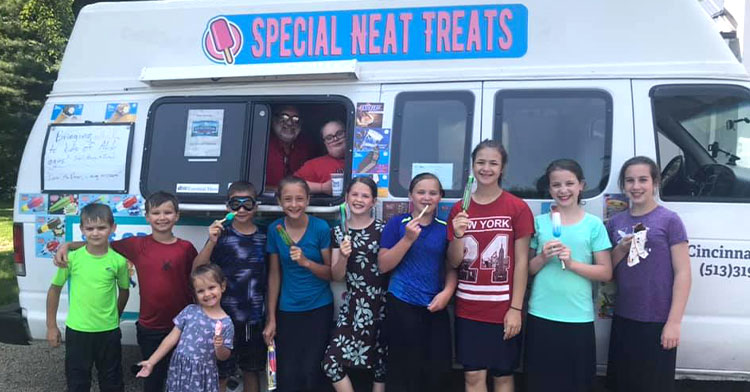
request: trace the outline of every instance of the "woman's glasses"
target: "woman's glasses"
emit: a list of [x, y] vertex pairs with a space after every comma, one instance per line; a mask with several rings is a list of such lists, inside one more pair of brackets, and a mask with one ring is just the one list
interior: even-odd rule
[[323, 138], [324, 142], [327, 144], [341, 139], [345, 137], [346, 133], [345, 130], [341, 129], [334, 134], [328, 135], [324, 137]]

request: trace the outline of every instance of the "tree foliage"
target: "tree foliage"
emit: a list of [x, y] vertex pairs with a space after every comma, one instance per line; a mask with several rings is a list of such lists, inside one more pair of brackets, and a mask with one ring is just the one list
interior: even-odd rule
[[12, 198], [14, 194], [18, 168], [28, 135], [56, 78], [68, 39], [71, 33], [76, 15], [85, 6], [98, 0], [0, 0], [0, 200]]
[[9, 198], [13, 196], [18, 168], [26, 139], [53, 83], [73, 24], [72, 0], [5, 0], [0, 3], [0, 198]]

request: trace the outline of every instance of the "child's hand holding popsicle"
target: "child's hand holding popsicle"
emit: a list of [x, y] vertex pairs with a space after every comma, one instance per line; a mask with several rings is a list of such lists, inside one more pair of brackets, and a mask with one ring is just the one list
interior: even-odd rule
[[467, 212], [470, 205], [473, 185], [475, 180], [473, 175], [469, 175], [462, 199], [462, 209], [453, 219], [453, 231], [454, 235], [457, 239], [463, 237], [469, 224], [469, 217]]
[[351, 242], [348, 236], [347, 236], [341, 241], [340, 245], [340, 249], [341, 255], [345, 257], [343, 258], [347, 258], [351, 255], [352, 251]]
[[[562, 232], [562, 221], [561, 214], [556, 208], [552, 208], [551, 215], [552, 225], [553, 237], [558, 240], [561, 236]], [[561, 252], [558, 256], [561, 263], [561, 267], [564, 271], [566, 268], [566, 260], [562, 259], [564, 258]], [[567, 255], [567, 260], [569, 260], [569, 251]]]
[[302, 249], [295, 245], [290, 246], [290, 258], [294, 261], [299, 265], [303, 267], [308, 268], [311, 262], [309, 259], [307, 259], [302, 251]]
[[352, 251], [351, 246], [351, 238], [348, 233], [348, 229], [346, 209], [346, 204], [342, 203], [340, 206], [341, 229], [344, 235], [342, 240], [340, 244], [340, 251], [342, 255], [346, 258], [348, 258]]
[[466, 211], [462, 210], [454, 216], [452, 223], [454, 236], [457, 239], [463, 237], [467, 228], [469, 224], [469, 217]]
[[215, 244], [220, 236], [224, 229], [224, 225], [228, 222], [232, 221], [235, 215], [235, 212], [229, 212], [223, 219], [214, 221], [209, 228], [209, 241]]
[[404, 238], [408, 240], [411, 244], [412, 243], [417, 240], [422, 230], [419, 221], [424, 214], [428, 211], [430, 206], [426, 204], [418, 216], [406, 224], [405, 228], [406, 232]]
[[217, 321], [215, 327], [215, 332], [213, 340], [213, 342], [215, 349], [218, 349], [223, 346], [224, 340], [222, 334], [223, 325], [222, 325], [221, 321]]

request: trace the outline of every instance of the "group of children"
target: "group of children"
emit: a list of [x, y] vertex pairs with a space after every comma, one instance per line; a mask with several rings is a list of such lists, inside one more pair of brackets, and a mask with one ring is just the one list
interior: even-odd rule
[[[270, 224], [264, 234], [252, 221], [257, 210], [256, 191], [250, 182], [234, 182], [229, 189], [227, 209], [236, 214], [230, 222], [216, 221], [208, 228], [209, 238], [200, 254], [187, 242], [173, 237], [172, 229], [179, 217], [177, 199], [166, 193], [153, 194], [145, 203], [153, 234], [107, 243], [114, 226], [111, 212], [105, 205], [88, 205], [81, 211], [81, 228], [87, 242], [63, 244], [54, 259], [59, 268], [48, 294], [48, 338], [53, 347], [61, 342], [55, 319], [61, 286], [69, 279], [70, 304], [66, 328], [66, 375], [70, 391], [89, 390], [92, 364], [96, 364], [101, 391], [122, 390], [119, 319], [127, 299], [128, 276], [126, 258], [134, 264], [142, 287], [137, 339], [144, 359], [139, 365], [146, 390], [193, 391], [225, 391], [227, 378], [240, 366], [245, 391], [259, 390], [258, 373], [265, 369], [266, 346], [276, 347], [278, 391], [315, 390], [330, 382], [337, 391], [354, 391], [348, 369], [368, 369], [373, 378], [372, 391], [434, 391], [444, 389], [454, 356], [448, 304], [455, 295], [455, 345], [457, 362], [463, 365], [466, 391], [487, 391], [488, 374], [495, 391], [514, 391], [513, 372], [520, 364], [522, 345], [528, 391], [588, 391], [594, 386], [595, 362], [593, 283], [616, 279], [619, 292], [612, 326], [607, 383], [612, 391], [673, 391], [676, 349], [690, 285], [690, 273], [686, 231], [678, 216], [655, 202], [660, 170], [650, 158], [636, 157], [625, 162], [619, 174], [619, 185], [631, 201], [630, 209], [608, 220], [606, 228], [601, 220], [580, 206], [586, 179], [575, 160], [556, 160], [549, 165], [544, 176], [562, 227], [547, 213], [534, 217], [525, 202], [500, 187], [508, 155], [500, 143], [486, 139], [472, 151], [472, 171], [477, 187], [467, 202], [458, 201], [445, 222], [435, 215], [444, 192], [438, 177], [425, 172], [414, 177], [408, 189], [413, 212], [394, 216], [385, 224], [373, 216], [378, 189], [369, 177], [353, 178], [346, 187], [346, 219], [331, 230], [327, 222], [306, 213], [311, 191], [304, 180], [289, 176], [279, 183], [276, 197], [284, 215]], [[347, 292], [334, 325], [331, 280], [345, 280]], [[650, 249], [631, 264], [633, 234]], [[530, 295], [526, 298], [528, 278], [533, 277]]]

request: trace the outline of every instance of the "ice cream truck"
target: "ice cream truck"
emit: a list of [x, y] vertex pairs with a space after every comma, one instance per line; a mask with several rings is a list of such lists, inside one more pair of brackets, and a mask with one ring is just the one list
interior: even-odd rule
[[[19, 278], [21, 339], [45, 338], [45, 294], [55, 270], [51, 258], [60, 242], [80, 239], [78, 212], [90, 202], [109, 203], [119, 224], [115, 238], [148, 234], [143, 198], [162, 189], [178, 195], [183, 217], [174, 232], [201, 248], [207, 237], [207, 224], [223, 215], [228, 184], [239, 179], [252, 181], [261, 191], [258, 219], [261, 224], [281, 215], [266, 175], [271, 118], [279, 105], [296, 105], [303, 121], [302, 140], [319, 155], [326, 154], [318, 132], [325, 122], [336, 118], [346, 124], [345, 182], [355, 176], [371, 176], [378, 184], [377, 216], [384, 219], [409, 210], [408, 183], [416, 173], [433, 172], [447, 191], [438, 213], [443, 216], [460, 197], [470, 172], [470, 152], [483, 138], [500, 140], [510, 155], [503, 177], [503, 188], [525, 199], [535, 215], [549, 210], [551, 198], [538, 182], [550, 160], [566, 157], [578, 160], [585, 172], [584, 209], [606, 219], [629, 206], [616, 178], [623, 161], [637, 154], [654, 158], [664, 171], [658, 201], [681, 216], [688, 231], [693, 280], [677, 360], [680, 377], [750, 379], [750, 226], [741, 221], [750, 215], [750, 79], [697, 1], [526, 1], [506, 3], [476, 0], [328, 1], [317, 0], [179, 1], [103, 3], [86, 6], [78, 16], [55, 84], [30, 134], [20, 166], [14, 212], [15, 267]], [[597, 362], [604, 370], [616, 285], [602, 283], [592, 292], [596, 305]], [[336, 223], [342, 194], [314, 195], [308, 212]], [[139, 296], [135, 286], [122, 321], [123, 343], [134, 345]], [[67, 310], [64, 291], [59, 323]], [[338, 300], [343, 287], [334, 283]]]

